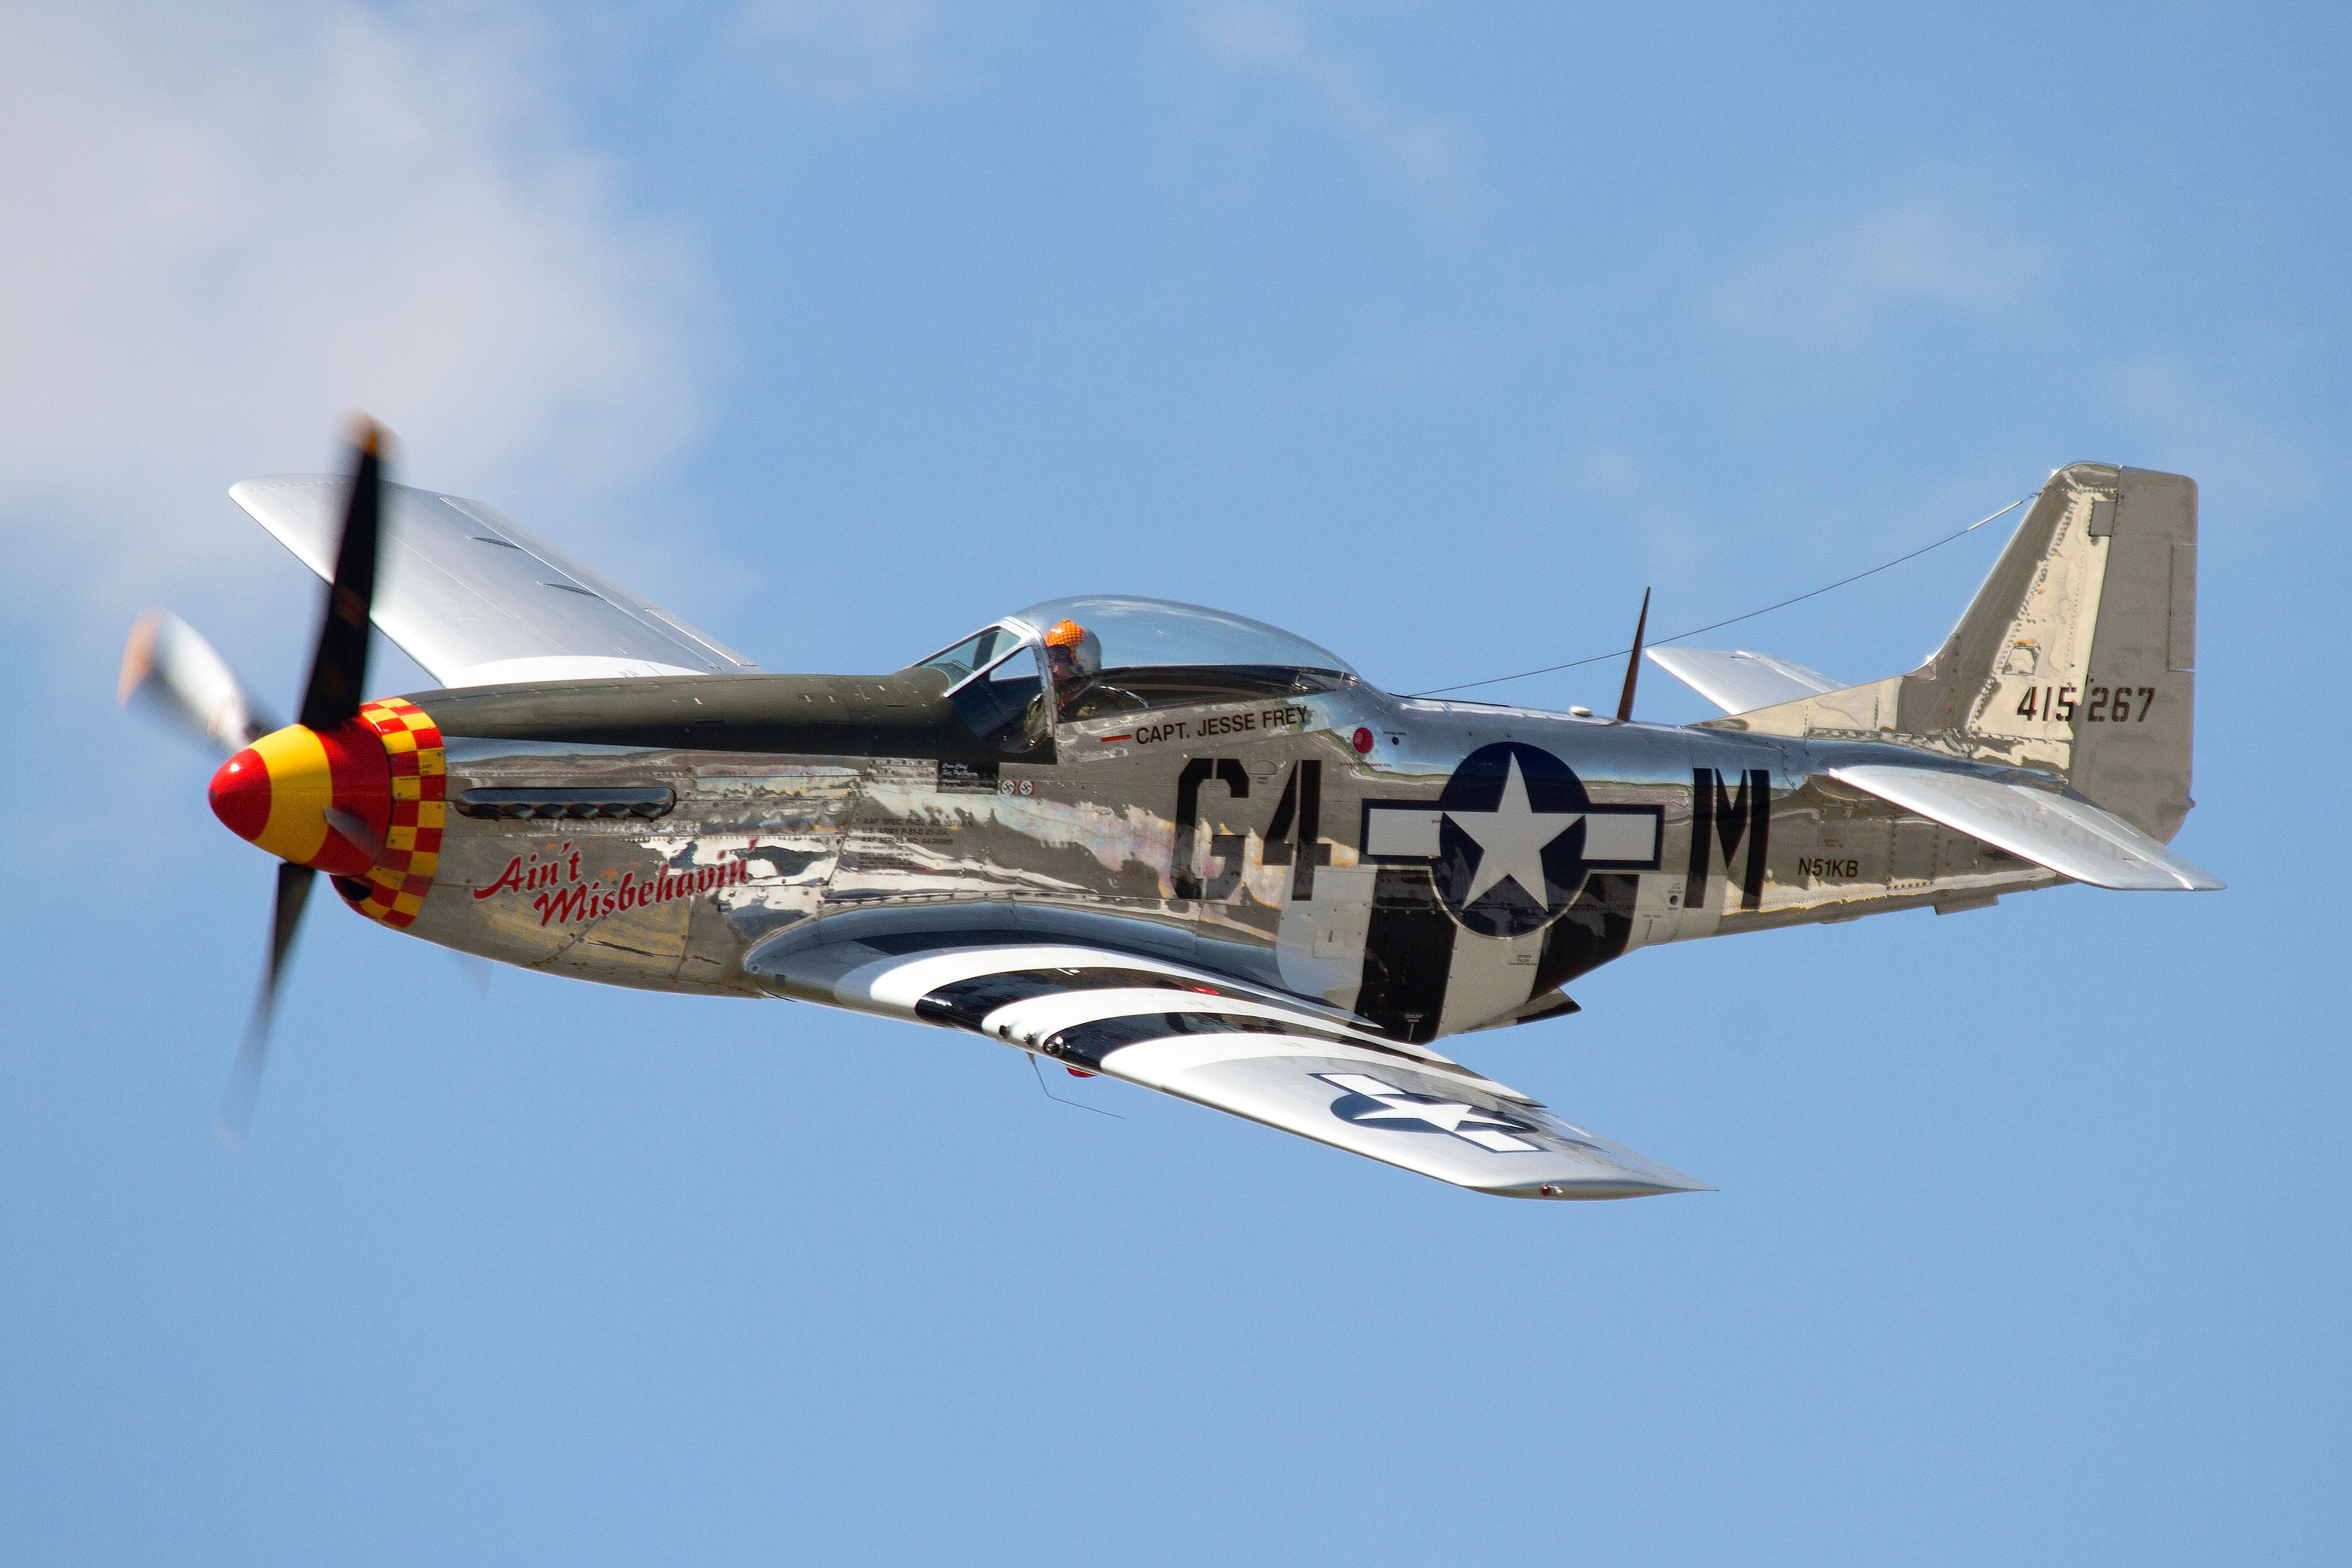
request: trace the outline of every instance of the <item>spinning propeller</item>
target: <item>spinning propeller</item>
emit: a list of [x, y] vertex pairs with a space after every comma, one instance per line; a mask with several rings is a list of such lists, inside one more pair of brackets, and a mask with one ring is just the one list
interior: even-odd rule
[[238, 1147], [244, 1145], [260, 1085], [275, 1002], [303, 912], [319, 870], [343, 879], [364, 879], [383, 856], [391, 810], [391, 770], [379, 732], [361, 718], [382, 510], [383, 432], [363, 418], [355, 433], [355, 461], [334, 571], [296, 725], [277, 728], [220, 655], [186, 624], [166, 612], [152, 611], [134, 626], [125, 655], [120, 695], [206, 738], [228, 757], [212, 779], [208, 799], [216, 816], [240, 836], [279, 856], [270, 936], [259, 993], [220, 1109], [218, 1127]]

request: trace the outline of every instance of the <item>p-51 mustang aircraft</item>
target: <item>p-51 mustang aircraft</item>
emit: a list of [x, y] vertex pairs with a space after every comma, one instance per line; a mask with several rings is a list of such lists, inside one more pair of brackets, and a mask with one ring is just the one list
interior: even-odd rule
[[[122, 692], [156, 701], [228, 752], [209, 789], [219, 820], [282, 862], [263, 993], [223, 1116], [241, 1134], [257, 1086], [270, 1005], [316, 873], [365, 918], [452, 948], [579, 978], [656, 989], [799, 999], [965, 1030], [1070, 1069], [1136, 1083], [1487, 1194], [1595, 1199], [1699, 1189], [1702, 1184], [1581, 1129], [1433, 1049], [1441, 1038], [1576, 1011], [1562, 986], [1639, 946], [1929, 906], [1945, 913], [2068, 882], [2169, 892], [2222, 885], [2167, 847], [2189, 809], [2197, 491], [2186, 477], [2084, 463], [2053, 475], [1941, 650], [1912, 673], [1851, 687], [1771, 656], [1672, 648], [1648, 653], [1728, 715], [1685, 728], [1631, 720], [1639, 639], [1616, 718], [1383, 694], [1325, 648], [1261, 622], [1192, 605], [1118, 595], [1054, 600], [1009, 615], [889, 675], [772, 675], [478, 502], [385, 484], [373, 427], [364, 427], [353, 476], [252, 479], [230, 495], [331, 587], [298, 722], [279, 728], [197, 634], [159, 612], [133, 630]], [[371, 621], [443, 689], [364, 700]]]

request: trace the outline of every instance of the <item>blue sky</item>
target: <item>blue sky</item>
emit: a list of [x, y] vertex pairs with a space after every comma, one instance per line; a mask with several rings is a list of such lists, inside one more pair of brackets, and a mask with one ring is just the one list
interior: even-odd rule
[[[0, 505], [19, 893], [0, 911], [0, 1514], [13, 1560], [63, 1563], [1426, 1562], [1476, 1553], [1657, 1563], [2333, 1562], [2347, 1533], [2345, 927], [2328, 795], [2341, 776], [2345, 492], [2326, 465], [2347, 433], [2346, 24], [2324, 7], [1592, 10], [1529, 6], [768, 5], [548, 11], [244, 4], [0, 15]], [[2198, 800], [2179, 844], [2231, 887], [2195, 898], [2053, 891], [1949, 919], [1919, 915], [1638, 954], [1577, 984], [1580, 1016], [1463, 1043], [1469, 1061], [1721, 1191], [1621, 1205], [1487, 1201], [1116, 1084], [1056, 1086], [1119, 1119], [1051, 1104], [1019, 1058], [950, 1036], [793, 1006], [652, 998], [465, 964], [323, 907], [306, 929], [251, 1153], [229, 1159], [208, 1131], [259, 960], [269, 869], [205, 811], [205, 760], [112, 708], [121, 636], [147, 603], [169, 602], [281, 702], [299, 680], [319, 591], [222, 493], [237, 477], [322, 466], [355, 406], [399, 432], [408, 479], [490, 500], [777, 669], [882, 670], [1048, 594], [1121, 589], [1212, 602], [1295, 628], [1409, 690], [1620, 647], [1644, 586], [1667, 632], [1738, 613], [1917, 547], [2088, 458], [2190, 473], [2204, 486]], [[1907, 668], [1948, 629], [2007, 526], [1707, 642], [1769, 650], [1855, 681]], [[1495, 692], [1600, 706], [1619, 673], [1604, 663]], [[1643, 715], [1683, 722], [1707, 711], [1653, 669]], [[387, 653], [380, 690], [425, 684]]]

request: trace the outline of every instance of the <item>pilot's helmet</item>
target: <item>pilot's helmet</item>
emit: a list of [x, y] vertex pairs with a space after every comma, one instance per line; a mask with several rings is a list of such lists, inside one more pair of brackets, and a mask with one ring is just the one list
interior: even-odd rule
[[1101, 666], [1100, 644], [1095, 634], [1073, 620], [1064, 619], [1046, 632], [1045, 642], [1048, 660], [1056, 679], [1089, 679], [1099, 673]]

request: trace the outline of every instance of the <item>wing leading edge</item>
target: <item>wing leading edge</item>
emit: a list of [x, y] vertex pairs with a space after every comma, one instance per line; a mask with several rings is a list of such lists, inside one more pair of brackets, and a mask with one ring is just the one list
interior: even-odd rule
[[[404, 486], [387, 486], [373, 620], [381, 631], [446, 686], [641, 675], [751, 673], [758, 668], [740, 654], [552, 546], [484, 503]], [[332, 476], [289, 476], [244, 481], [231, 487], [230, 497], [311, 570], [331, 580], [346, 480]]]
[[1080, 943], [890, 937], [823, 939], [818, 926], [756, 951], [745, 966], [765, 987], [781, 995], [966, 1030], [1079, 1069], [1138, 1084], [1476, 1191], [1528, 1198], [1616, 1198], [1707, 1188], [1689, 1177], [1562, 1121], [1523, 1094], [1433, 1052], [1382, 1038], [1297, 998], [1156, 957]]

